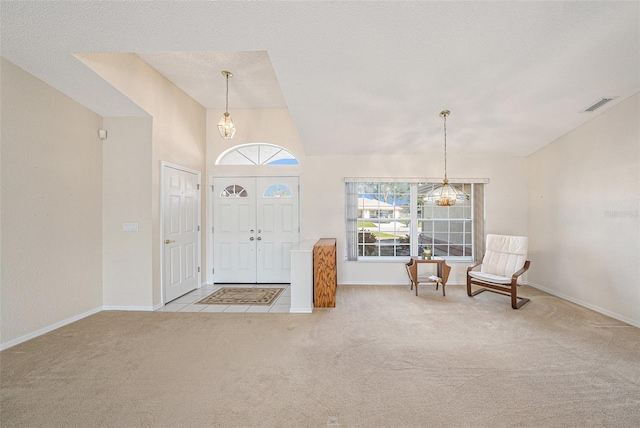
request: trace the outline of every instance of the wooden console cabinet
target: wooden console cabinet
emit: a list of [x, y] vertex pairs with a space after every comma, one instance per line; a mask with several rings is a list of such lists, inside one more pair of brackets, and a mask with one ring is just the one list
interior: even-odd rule
[[315, 243], [313, 253], [314, 291], [314, 307], [335, 307], [336, 299], [337, 275], [336, 242], [336, 238], [322, 238]]

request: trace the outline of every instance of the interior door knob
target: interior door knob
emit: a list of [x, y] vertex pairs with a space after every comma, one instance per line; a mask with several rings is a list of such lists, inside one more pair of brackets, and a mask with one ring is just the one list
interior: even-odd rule
[[250, 237], [249, 240], [252, 241], [254, 240], [254, 237]]
[[167, 239], [165, 240], [165, 244], [168, 244], [173, 243], [176, 241]]
[[257, 237], [257, 240], [261, 240], [262, 238], [261, 237]]

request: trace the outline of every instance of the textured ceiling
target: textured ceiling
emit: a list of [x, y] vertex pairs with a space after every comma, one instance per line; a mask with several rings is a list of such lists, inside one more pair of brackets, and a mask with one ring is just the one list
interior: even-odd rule
[[[166, 2], [160, 1], [14, 2], [1, 1], [1, 55], [102, 116], [137, 116], [146, 114], [76, 58], [75, 53], [134, 52], [207, 108], [224, 108], [224, 79], [220, 70], [231, 70], [229, 102], [230, 113], [235, 108], [269, 108], [288, 107], [308, 155], [425, 153], [442, 150], [442, 122], [437, 113], [446, 108], [453, 112], [447, 121], [449, 151], [477, 155], [528, 155], [640, 90], [640, 1], [553, 2]], [[579, 112], [603, 96], [618, 97], [594, 113]]]

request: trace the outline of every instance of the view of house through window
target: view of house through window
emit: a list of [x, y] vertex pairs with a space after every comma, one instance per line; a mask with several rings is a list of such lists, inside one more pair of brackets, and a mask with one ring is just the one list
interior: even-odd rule
[[470, 200], [461, 202], [451, 207], [441, 207], [426, 202], [426, 196], [438, 183], [410, 182], [347, 182], [346, 186], [347, 260], [363, 260], [371, 258], [405, 258], [421, 254], [426, 246], [431, 246], [433, 255], [449, 259], [472, 260], [474, 253], [474, 208], [473, 185], [469, 183], [455, 184], [471, 196]]
[[[434, 204], [425, 203], [425, 198], [438, 183], [418, 183], [417, 215], [418, 219], [418, 254], [422, 252], [424, 246], [431, 245], [434, 256], [452, 257], [473, 257], [472, 200], [458, 202], [452, 207], [440, 207]], [[468, 195], [472, 194], [471, 184], [456, 184]]]

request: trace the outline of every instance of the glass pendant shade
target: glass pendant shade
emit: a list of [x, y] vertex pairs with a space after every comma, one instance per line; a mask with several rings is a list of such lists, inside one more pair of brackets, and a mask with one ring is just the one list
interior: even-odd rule
[[443, 185], [435, 187], [426, 197], [426, 201], [430, 203], [434, 203], [438, 206], [454, 206], [457, 201], [469, 200], [469, 196], [461, 190], [449, 184], [448, 179], [443, 179]]
[[220, 120], [218, 124], [218, 128], [221, 136], [225, 139], [232, 139], [234, 135], [236, 130], [232, 119], [228, 111], [229, 79], [233, 74], [228, 71], [222, 71], [222, 75], [225, 76], [226, 80], [225, 108], [225, 112]]
[[225, 112], [220, 120], [218, 124], [218, 128], [221, 136], [225, 139], [232, 139], [234, 135], [236, 130], [234, 126], [233, 121], [229, 113]]

